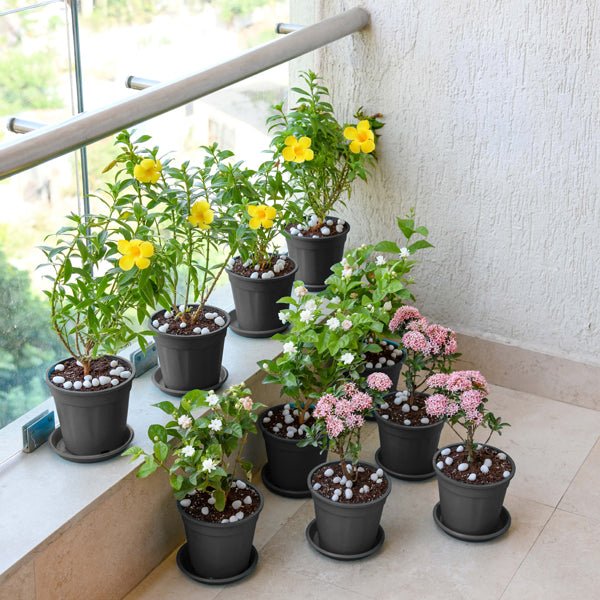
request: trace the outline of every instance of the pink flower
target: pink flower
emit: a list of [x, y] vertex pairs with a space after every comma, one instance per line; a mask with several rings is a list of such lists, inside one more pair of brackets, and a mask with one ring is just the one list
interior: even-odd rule
[[240, 400], [240, 402], [243, 408], [248, 411], [251, 411], [253, 406], [253, 402], [251, 397], [247, 396]]
[[355, 383], [351, 382], [344, 384], [344, 393], [348, 395], [356, 394], [359, 390]]
[[444, 354], [446, 355], [453, 354], [457, 351], [457, 342], [455, 337], [455, 333], [451, 330], [451, 336], [446, 343], [444, 350]]
[[454, 403], [455, 402], [450, 402], [447, 406], [446, 411], [446, 415], [450, 417], [454, 415], [458, 412], [459, 408], [458, 404]]
[[319, 399], [313, 412], [313, 416], [316, 418], [325, 418], [331, 414], [333, 407], [337, 401], [337, 399], [334, 395], [330, 394], [325, 394]]
[[409, 321], [406, 326], [406, 329], [410, 331], [419, 331], [422, 333], [426, 332], [428, 326], [428, 322], [426, 318], [423, 317], [417, 320]]
[[352, 321], [348, 320], [350, 319], [346, 319], [342, 321], [341, 325], [343, 330], [346, 331], [350, 330], [352, 327]]
[[465, 375], [466, 371], [455, 371], [449, 375], [448, 379], [444, 387], [449, 391], [454, 392], [460, 392], [472, 389], [472, 382], [471, 378], [467, 375]]
[[435, 388], [444, 388], [446, 385], [448, 379], [448, 375], [443, 373], [439, 373], [431, 376], [427, 379], [426, 384], [428, 387]]
[[448, 404], [448, 398], [442, 394], [434, 394], [425, 399], [425, 404], [426, 410], [429, 415], [438, 417], [443, 416], [446, 412]]
[[337, 438], [344, 430], [344, 424], [342, 420], [334, 415], [331, 415], [326, 418], [326, 426], [328, 435], [333, 438]]
[[396, 312], [390, 321], [389, 326], [390, 331], [397, 331], [404, 322], [415, 319], [420, 319], [421, 315], [419, 311], [415, 307], [409, 306], [401, 306]]
[[365, 422], [363, 415], [351, 413], [346, 419], [346, 427], [350, 429], [354, 429], [362, 427]]
[[470, 411], [477, 410], [483, 399], [483, 393], [477, 390], [467, 390], [461, 394], [460, 399], [460, 405], [462, 409], [467, 412]]
[[367, 393], [360, 391], [352, 395], [352, 400], [354, 407], [354, 411], [364, 411], [369, 409], [372, 407], [373, 403], [371, 396]]
[[372, 389], [377, 391], [384, 392], [388, 390], [392, 387], [392, 381], [389, 376], [384, 373], [378, 372], [374, 372], [367, 377], [367, 383], [368, 387]]
[[472, 421], [475, 425], [479, 425], [482, 423], [483, 419], [483, 414], [480, 412], [476, 410], [468, 410], [470, 411], [466, 411], [466, 416], [467, 420]]
[[424, 335], [417, 331], [408, 331], [402, 338], [402, 343], [404, 347], [415, 352], [419, 352], [425, 355], [428, 355], [430, 351], [430, 347], [428, 342]]

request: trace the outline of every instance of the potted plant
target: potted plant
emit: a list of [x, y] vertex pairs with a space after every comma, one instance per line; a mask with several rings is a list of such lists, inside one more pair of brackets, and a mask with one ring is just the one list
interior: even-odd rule
[[306, 485], [306, 478], [311, 469], [322, 461], [319, 449], [313, 446], [298, 447], [297, 443], [304, 438], [308, 427], [313, 424], [312, 408], [324, 391], [340, 381], [358, 380], [364, 363], [367, 333], [379, 327], [368, 308], [359, 306], [351, 313], [342, 310], [339, 304], [320, 295], [311, 296], [302, 282], [297, 282], [294, 298], [289, 296], [281, 300], [290, 304], [290, 309], [281, 311], [281, 319], [292, 324], [289, 334], [277, 334], [276, 339], [283, 341], [283, 353], [272, 360], [259, 361], [259, 365], [267, 373], [263, 382], [281, 385], [281, 393], [287, 401], [264, 411], [259, 420], [259, 426], [264, 437], [268, 461], [262, 472], [264, 484], [277, 494], [293, 497], [308, 497], [310, 492]]
[[358, 388], [354, 382], [345, 383], [332, 389], [320, 397], [313, 412], [315, 422], [308, 430], [301, 444], [319, 446], [324, 452], [328, 449], [338, 456], [336, 461], [326, 462], [313, 468], [307, 478], [315, 508], [315, 520], [308, 525], [306, 532], [307, 541], [318, 551], [332, 558], [347, 560], [366, 557], [377, 551], [383, 543], [384, 534], [380, 521], [384, 505], [391, 490], [391, 483], [382, 469], [358, 460], [361, 449], [360, 437], [365, 414], [373, 405], [373, 396], [381, 394], [390, 389], [391, 381], [384, 373], [375, 373], [367, 379], [368, 392]]
[[[333, 272], [326, 280], [327, 288], [322, 292], [328, 299], [339, 299], [341, 310], [351, 312], [358, 306], [366, 306], [375, 320], [380, 323], [381, 333], [370, 332], [366, 342], [371, 345], [370, 350], [366, 353], [363, 378], [374, 372], [385, 372], [392, 381], [393, 390], [397, 388], [405, 353], [397, 342], [391, 340], [388, 325], [393, 314], [402, 304], [414, 299], [408, 287], [414, 282], [409, 275], [416, 263], [414, 256], [419, 250], [432, 247], [427, 240], [428, 230], [423, 226], [416, 226], [412, 212], [404, 218], [397, 218], [397, 224], [406, 244], [401, 247], [394, 241], [385, 240], [373, 245], [364, 245], [345, 253], [343, 260], [331, 268]], [[416, 234], [420, 239], [413, 239]]]
[[[487, 409], [488, 384], [479, 371], [456, 371], [448, 374], [435, 374], [429, 378], [427, 384], [435, 393], [426, 399], [427, 413], [432, 417], [445, 419], [461, 441], [434, 453], [433, 464], [438, 483], [440, 499], [434, 510], [434, 519], [440, 528], [450, 535], [466, 541], [483, 541], [495, 538], [506, 532], [510, 526], [510, 515], [503, 505], [505, 494], [516, 468], [513, 459], [504, 452], [487, 444], [494, 433], [501, 434], [503, 429], [509, 425]], [[489, 433], [484, 442], [475, 443], [475, 434], [479, 429], [488, 429]]]
[[47, 372], [45, 380], [55, 401], [60, 427], [50, 436], [50, 446], [63, 458], [79, 462], [93, 462], [105, 460], [120, 453], [133, 438], [133, 431], [127, 424], [129, 395], [135, 373], [133, 364], [116, 353], [135, 340], [144, 349], [145, 340], [141, 332], [135, 330], [135, 309], [143, 312], [147, 307], [136, 291], [148, 283], [148, 268], [153, 260], [154, 250], [152, 243], [137, 235], [129, 223], [121, 223], [116, 205], [119, 183], [108, 187], [108, 193], [97, 198], [98, 212], [84, 217], [73, 213], [68, 216], [68, 225], [61, 228], [55, 236], [55, 245], [41, 247], [52, 273], [45, 276], [51, 281], [51, 288], [45, 291], [50, 303], [52, 327], [66, 350], [68, 357], [52, 365]]
[[401, 344], [406, 353], [405, 366], [403, 374], [406, 389], [397, 393], [378, 405], [375, 415], [379, 430], [380, 446], [376, 454], [376, 462], [390, 474], [401, 479], [416, 480], [426, 479], [434, 476], [430, 463], [430, 457], [437, 448], [444, 422], [444, 418], [426, 414], [427, 384], [428, 378], [431, 374], [450, 371], [453, 360], [458, 356], [455, 332], [440, 325], [429, 323], [414, 306], [402, 306], [395, 313], [389, 324], [389, 330], [401, 336]]
[[330, 273], [330, 267], [342, 258], [345, 241], [350, 228], [349, 224], [332, 214], [337, 206], [343, 206], [346, 196], [350, 194], [353, 182], [358, 178], [367, 181], [369, 168], [375, 164], [376, 133], [383, 125], [379, 119], [380, 115], [368, 116], [360, 108], [355, 115], [356, 122], [345, 127], [337, 119], [329, 100], [329, 91], [313, 71], [301, 73], [305, 88], [292, 88], [297, 95], [297, 104], [286, 114], [282, 103], [273, 107], [275, 112], [267, 121], [274, 134], [272, 142], [276, 157], [282, 159], [297, 206], [295, 220], [288, 224], [285, 230], [290, 257], [300, 266], [297, 276], [311, 292], [325, 288], [324, 281]]
[[288, 325], [281, 322], [279, 315], [280, 310], [288, 307], [277, 303], [279, 299], [290, 294], [298, 267], [294, 261], [276, 247], [276, 239], [287, 222], [289, 209], [285, 201], [287, 186], [275, 162], [267, 162], [260, 166], [253, 178], [251, 188], [254, 193], [246, 195], [237, 235], [239, 255], [229, 261], [227, 269], [236, 309], [230, 313], [232, 331], [246, 337], [269, 337], [286, 329]]
[[[259, 555], [252, 544], [257, 521], [263, 506], [263, 499], [258, 489], [247, 481], [251, 474], [252, 464], [243, 458], [244, 447], [249, 434], [256, 432], [257, 409], [263, 406], [252, 401], [250, 390], [242, 384], [230, 388], [219, 397], [212, 391], [193, 390], [183, 397], [178, 408], [166, 400], [155, 405], [169, 416], [166, 425], [156, 424], [149, 426], [148, 435], [153, 445], [150, 453], [137, 446], [129, 448], [124, 454], [132, 456], [132, 461], [142, 456], [144, 460], [137, 472], [138, 477], [145, 478], [160, 468], [167, 473], [185, 529], [186, 543], [178, 551], [177, 564], [186, 575], [202, 583], [218, 584], [232, 582], [247, 576], [254, 570]], [[203, 408], [211, 411], [198, 415]]]
[[172, 157], [159, 157], [159, 148], [145, 149], [136, 145], [149, 139], [145, 135], [133, 144], [129, 132], [122, 132], [117, 138], [121, 153], [110, 166], [121, 164], [130, 178], [126, 181], [128, 188], [122, 191], [119, 205], [124, 214], [141, 222], [140, 227], [154, 242], [156, 257], [150, 270], [150, 286], [140, 291], [162, 308], [155, 311], [149, 319], [149, 328], [155, 337], [160, 366], [153, 376], [154, 383], [165, 392], [180, 396], [192, 389], [218, 389], [227, 378], [227, 370], [222, 365], [223, 347], [231, 316], [224, 310], [207, 303], [229, 261], [236, 252], [238, 223], [237, 218], [244, 194], [249, 190], [249, 179], [252, 173], [241, 165], [230, 161], [233, 153], [220, 149], [215, 145], [200, 148], [204, 158], [198, 167], [186, 161], [175, 167]]

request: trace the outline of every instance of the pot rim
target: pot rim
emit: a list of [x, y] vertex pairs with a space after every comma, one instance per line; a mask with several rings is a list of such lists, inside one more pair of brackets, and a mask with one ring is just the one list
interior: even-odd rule
[[258, 518], [264, 506], [264, 498], [259, 489], [250, 482], [245, 479], [237, 478], [242, 480], [258, 494], [260, 503], [255, 512], [241, 520], [233, 522], [234, 523], [211, 522], [198, 519], [187, 513], [184, 508], [180, 506], [180, 501], [175, 500], [178, 510], [183, 519], [187, 519], [193, 523], [198, 523], [204, 526], [215, 529], [228, 527], [232, 528], [243, 524], [252, 518]]
[[508, 460], [510, 461], [512, 469], [509, 477], [496, 482], [480, 484], [475, 486], [471, 483], [465, 483], [449, 477], [440, 470], [437, 466], [437, 460], [443, 448], [454, 448], [464, 444], [461, 442], [457, 442], [459, 443], [447, 444], [433, 453], [432, 463], [437, 478], [442, 477], [451, 484], [463, 489], [486, 489], [508, 485], [516, 473], [516, 464], [512, 457], [503, 450], [489, 444], [485, 444], [485, 447], [506, 454]]
[[422, 424], [418, 426], [412, 425], [408, 426], [388, 420], [382, 418], [379, 413], [379, 409], [376, 408], [373, 412], [375, 416], [377, 423], [380, 422], [390, 426], [392, 428], [414, 431], [419, 430], [427, 430], [432, 429], [436, 427], [442, 426], [446, 423], [447, 419], [446, 417], [433, 423], [431, 423], [424, 425]]
[[[390, 493], [391, 493], [392, 483], [386, 472], [384, 470], [384, 476], [388, 483], [388, 486], [385, 492], [378, 498], [365, 502], [350, 504], [335, 502], [319, 493], [312, 488], [312, 477], [315, 471], [327, 465], [338, 465], [340, 461], [337, 460], [333, 461], [328, 461], [315, 466], [309, 473], [307, 479], [307, 484], [313, 498], [313, 501], [316, 497], [320, 502], [321, 500], [329, 505], [337, 507], [343, 510], [352, 510], [361, 509], [367, 506], [376, 504], [381, 502], [385, 502]], [[381, 468], [366, 461], [358, 461], [358, 466], [367, 466], [375, 471]]]
[[[67, 360], [75, 358], [73, 357], [69, 357], [64, 359], [53, 362], [51, 366], [46, 370], [45, 381], [50, 390], [57, 390], [68, 395], [71, 395], [75, 397], [84, 397], [90, 393], [87, 390], [85, 391], [70, 389], [59, 387], [51, 381], [50, 376], [54, 371], [55, 366], [60, 363], [63, 363]], [[130, 365], [131, 377], [122, 381], [118, 385], [102, 390], [93, 390], [96, 396], [102, 396], [107, 395], [114, 391], [122, 389], [127, 384], [131, 385], [136, 376], [136, 372], [135, 367], [132, 362], [125, 358], [120, 356], [109, 354], [107, 354], [100, 357], [112, 358], [124, 361], [125, 362]]]
[[[330, 240], [340, 236], [346, 235], [350, 232], [351, 228], [350, 224], [346, 220], [344, 224], [348, 227], [342, 232], [336, 232], [333, 234], [325, 237], [317, 238], [308, 237], [308, 238], [303, 237], [293, 236], [287, 231], [288, 223], [282, 229], [282, 235], [288, 239], [290, 238], [302, 240], [309, 240], [313, 242], [321, 242]], [[338, 219], [340, 218], [328, 214], [326, 218], [333, 218]]]
[[262, 420], [269, 410], [277, 409], [284, 406], [288, 403], [283, 403], [267, 407], [259, 414], [257, 422], [260, 429], [264, 436], [266, 434], [272, 438], [285, 443], [297, 445], [301, 438], [297, 439], [284, 438], [277, 435], [273, 433], [264, 427]]
[[252, 279], [249, 277], [237, 274], [226, 267], [225, 270], [229, 277], [246, 281], [250, 281], [258, 283], [266, 283], [278, 281], [284, 281], [289, 278], [294, 277], [299, 268], [298, 263], [288, 256], [287, 258], [292, 262], [294, 266], [293, 270], [279, 277], [275, 277], [268, 279]]
[[[161, 332], [152, 325], [152, 322], [157, 315], [165, 310], [165, 309], [156, 310], [148, 319], [148, 324], [153, 336], [155, 337], [178, 338], [206, 338], [216, 334], [218, 334], [225, 330], [227, 330], [231, 322], [231, 318], [229, 314], [226, 310], [216, 306], [205, 304], [204, 308], [216, 309], [225, 319], [225, 325], [224, 325], [218, 329], [207, 334], [192, 334], [184, 336], [180, 336], [175, 334]], [[197, 304], [191, 304], [191, 306], [197, 306]]]

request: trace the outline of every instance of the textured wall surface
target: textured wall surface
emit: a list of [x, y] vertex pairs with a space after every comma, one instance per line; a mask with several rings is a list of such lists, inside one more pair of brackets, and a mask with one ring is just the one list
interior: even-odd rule
[[359, 5], [371, 12], [371, 28], [314, 53], [313, 64], [329, 83], [339, 116], [349, 120], [358, 106], [385, 114], [386, 125], [379, 146], [380, 164], [369, 185], [358, 185], [345, 214], [352, 225], [351, 245], [395, 235], [389, 223], [414, 205], [419, 221], [429, 226], [435, 249], [423, 253], [415, 290], [422, 310], [430, 317], [472, 335], [593, 364], [600, 364], [600, 219], [599, 168], [600, 114], [599, 109], [600, 1], [514, 0], [471, 2], [451, 0], [425, 2], [402, 0], [297, 0], [292, 3], [297, 21], [307, 23]]

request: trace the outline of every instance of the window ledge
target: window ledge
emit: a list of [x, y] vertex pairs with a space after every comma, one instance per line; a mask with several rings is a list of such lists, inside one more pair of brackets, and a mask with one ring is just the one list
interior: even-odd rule
[[[0, 530], [3, 534], [0, 549], [0, 577], [19, 563], [74, 518], [133, 472], [137, 466], [126, 456], [95, 464], [80, 464], [64, 461], [45, 444], [31, 454], [19, 453], [0, 466]], [[256, 363], [260, 358], [271, 359], [281, 351], [281, 343], [270, 339], [249, 339], [238, 336], [230, 331], [226, 338], [223, 361], [229, 372], [225, 387], [248, 380], [259, 371]], [[132, 443], [148, 449], [152, 446], [146, 435], [149, 424], [166, 421], [166, 416], [151, 404], [170, 398], [158, 390], [151, 381], [152, 370], [134, 380], [130, 398], [128, 421], [136, 433]], [[0, 432], [0, 453], [10, 444], [12, 450], [17, 451], [21, 444], [20, 423], [28, 419], [24, 417]], [[226, 310], [234, 308], [230, 288], [226, 285], [216, 290], [210, 302]], [[55, 409], [51, 399], [31, 412], [36, 413], [45, 408]]]

